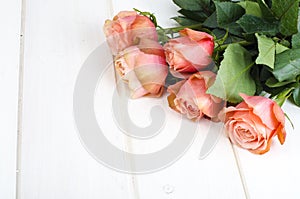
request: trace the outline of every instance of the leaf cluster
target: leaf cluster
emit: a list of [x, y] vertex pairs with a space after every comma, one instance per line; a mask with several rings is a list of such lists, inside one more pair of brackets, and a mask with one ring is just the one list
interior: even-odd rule
[[209, 93], [222, 98], [232, 103], [237, 103], [243, 100], [239, 97], [239, 93], [245, 93], [249, 95], [259, 95], [266, 92], [281, 105], [289, 98], [297, 105], [300, 106], [300, 21], [299, 0], [195, 0], [172, 0], [176, 5], [180, 7], [179, 11], [180, 15], [172, 18], [182, 26], [188, 27], [197, 24], [201, 24], [202, 30], [211, 33], [215, 38], [215, 50], [214, 57], [215, 63], [218, 69], [217, 79], [215, 83], [208, 91]]

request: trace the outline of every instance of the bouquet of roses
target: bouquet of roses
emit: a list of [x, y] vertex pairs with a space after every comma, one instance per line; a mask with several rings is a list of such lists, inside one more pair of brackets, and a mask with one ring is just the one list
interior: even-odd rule
[[180, 25], [177, 27], [164, 29], [158, 25], [155, 16], [148, 12], [142, 12], [138, 10], [120, 12], [111, 20], [107, 20], [104, 26], [104, 31], [109, 45], [114, 56], [114, 63], [116, 70], [132, 92], [132, 98], [147, 96], [160, 97], [167, 87], [169, 107], [195, 121], [206, 118], [216, 122], [222, 121], [231, 142], [256, 154], [262, 154], [269, 151], [273, 139], [276, 135], [282, 145], [285, 140], [285, 115], [280, 107], [287, 99], [291, 99], [296, 105], [300, 107], [300, 21], [299, 0], [172, 0], [180, 7], [179, 16], [173, 18]]

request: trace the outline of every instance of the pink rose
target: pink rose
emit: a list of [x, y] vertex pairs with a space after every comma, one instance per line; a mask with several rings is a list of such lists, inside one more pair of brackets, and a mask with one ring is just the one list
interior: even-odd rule
[[166, 43], [164, 47], [167, 61], [172, 69], [179, 72], [190, 72], [188, 73], [195, 72], [205, 69], [212, 61], [211, 57], [214, 49], [214, 40], [212, 36], [204, 32], [196, 31], [186, 28], [180, 31], [181, 37], [175, 39], [171, 39], [168, 43]]
[[206, 93], [207, 89], [214, 83], [216, 75], [210, 71], [201, 71], [190, 76], [187, 80], [183, 80], [178, 82], [174, 85], [169, 86], [168, 91], [170, 94], [168, 97], [169, 106], [176, 111], [187, 116], [190, 119], [194, 120], [198, 120], [204, 116], [214, 119], [216, 119], [219, 112], [224, 106], [224, 102], [219, 98], [212, 95]]
[[114, 55], [128, 47], [134, 45], [138, 42], [139, 38], [158, 40], [158, 38], [155, 26], [151, 20], [147, 17], [139, 15], [134, 11], [122, 11], [115, 16], [112, 21], [107, 19], [104, 25], [104, 32], [107, 38], [108, 43]]
[[258, 154], [263, 154], [269, 151], [272, 142], [272, 138], [277, 135], [278, 138], [281, 144], [283, 144], [285, 140], [286, 135], [285, 126], [285, 117], [283, 112], [276, 102], [272, 101], [271, 99], [259, 96], [248, 96], [244, 94], [239, 94], [244, 100], [243, 102], [234, 107], [225, 108], [220, 114], [220, 119], [224, 121], [225, 128], [228, 135], [231, 141], [235, 144], [240, 147], [248, 150], [253, 153]]
[[158, 97], [162, 95], [164, 88], [165, 82], [168, 72], [168, 67], [165, 60], [164, 51], [162, 47], [159, 43], [152, 40], [142, 39], [138, 45], [132, 46], [126, 49], [118, 54], [115, 60], [115, 67], [118, 72], [123, 80], [128, 83], [129, 88], [132, 94], [132, 98], [138, 98], [144, 96], [149, 96]]

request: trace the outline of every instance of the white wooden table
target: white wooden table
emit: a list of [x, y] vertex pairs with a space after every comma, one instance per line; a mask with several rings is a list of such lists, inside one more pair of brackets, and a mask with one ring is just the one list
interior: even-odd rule
[[[85, 149], [79, 139], [73, 117], [73, 91], [77, 75], [84, 61], [93, 50], [105, 41], [102, 28], [105, 19], [110, 18], [120, 10], [130, 10], [134, 7], [156, 13], [160, 25], [167, 27], [173, 24], [168, 18], [176, 15], [176, 8], [170, 0], [157, 1], [145, 0], [17, 0], [6, 1], [1, 0], [0, 13], [1, 30], [0, 35], [0, 189], [0, 199], [94, 199], [98, 198], [109, 199], [156, 199], [237, 198], [252, 198], [256, 199], [275, 198], [300, 198], [300, 133], [300, 109], [289, 103], [284, 104], [284, 109], [293, 121], [295, 129], [287, 122], [287, 139], [285, 145], [281, 146], [275, 141], [270, 152], [262, 156], [258, 156], [232, 146], [226, 137], [222, 136], [212, 152], [204, 160], [199, 160], [199, 152], [207, 132], [200, 132], [191, 147], [182, 158], [167, 168], [156, 172], [144, 175], [136, 175], [120, 173], [110, 169], [97, 162]], [[169, 136], [174, 136], [170, 132], [149, 143], [127, 140], [122, 147], [136, 151], [154, 151], [168, 143]], [[120, 142], [118, 135], [106, 135], [114, 142]], [[100, 118], [104, 112], [96, 105], [96, 113]], [[135, 118], [133, 113], [132, 118], [147, 123], [147, 118]], [[151, 103], [148, 98], [136, 104]], [[139, 108], [131, 111], [138, 114]]]

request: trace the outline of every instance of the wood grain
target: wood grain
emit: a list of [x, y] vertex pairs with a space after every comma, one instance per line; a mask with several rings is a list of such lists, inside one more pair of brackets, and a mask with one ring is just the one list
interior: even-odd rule
[[[186, 153], [175, 163], [164, 169], [144, 175], [134, 175], [119, 173], [104, 166], [95, 160], [86, 150], [80, 141], [73, 118], [73, 91], [77, 76], [84, 62], [91, 52], [105, 41], [102, 29], [105, 19], [111, 18], [121, 10], [130, 10], [134, 7], [141, 10], [155, 13], [159, 24], [165, 28], [177, 25], [168, 18], [176, 15], [177, 8], [171, 0], [156, 2], [152, 0], [67, 0], [63, 1], [55, 0], [31, 0], [26, 3], [24, 55], [24, 79], [22, 84], [23, 107], [21, 124], [22, 128], [20, 166], [20, 176], [17, 191], [18, 199], [51, 199], [55, 198], [90, 199], [102, 198], [113, 199], [154, 199], [235, 198], [299, 198], [300, 193], [296, 186], [300, 179], [298, 154], [299, 148], [297, 132], [300, 128], [298, 123], [300, 110], [291, 104], [285, 104], [284, 109], [295, 123], [295, 130], [287, 123], [288, 136], [285, 145], [281, 146], [275, 141], [271, 151], [265, 155], [258, 156], [232, 146], [224, 135], [220, 136], [211, 153], [205, 159], [199, 160], [200, 151], [213, 125], [207, 121], [200, 122], [196, 138]], [[0, 119], [5, 122], [0, 125], [0, 188], [0, 198], [10, 199], [16, 197], [15, 182], [17, 137], [19, 61], [21, 14], [21, 0], [7, 2], [6, 7], [0, 7], [0, 20], [6, 29], [0, 32], [1, 36], [0, 54], [5, 56], [0, 61], [0, 90], [6, 93], [1, 97], [0, 110]], [[153, 99], [130, 100], [128, 108], [131, 120], [136, 124], [142, 126], [149, 126], [151, 108], [155, 105], [161, 106], [166, 115], [165, 129], [152, 139], [138, 140], [126, 136], [119, 131], [111, 114], [111, 100], [115, 79], [112, 67], [104, 75], [95, 94], [95, 113], [98, 120], [105, 121], [102, 127], [108, 140], [120, 149], [135, 153], [151, 153], [166, 147], [175, 137], [181, 121], [181, 117], [169, 109], [165, 98]]]
[[1, 93], [0, 102], [0, 144], [0, 157], [1, 161], [0, 166], [0, 198], [11, 199], [15, 198], [16, 180], [16, 151], [17, 147], [18, 101], [19, 68], [20, 46], [21, 9], [21, 0], [13, 0], [3, 3], [0, 8], [0, 22], [1, 26], [0, 37], [0, 89]]
[[293, 122], [295, 128], [294, 129], [286, 118], [286, 127], [287, 135], [285, 145], [280, 145], [279, 141], [275, 137], [270, 151], [263, 155], [254, 155], [247, 151], [236, 148], [240, 160], [241, 166], [246, 182], [248, 188], [249, 196], [256, 199], [271, 198], [291, 198], [295, 199], [300, 197], [300, 191], [297, 186], [300, 182], [300, 170], [299, 172], [300, 165], [299, 156], [300, 146], [299, 144], [300, 136], [298, 132], [300, 132], [300, 126], [299, 122], [300, 118], [299, 111], [300, 113], [300, 108], [297, 107], [289, 102], [286, 102], [283, 109]]
[[85, 149], [79, 139], [74, 122], [72, 105], [73, 101], [73, 91], [77, 75], [83, 63], [90, 53], [104, 41], [104, 36], [102, 32], [102, 26], [105, 19], [110, 17], [111, 10], [109, 1], [81, 0], [70, 0], [62, 1], [56, 0], [46, 1], [32, 0], [27, 2], [26, 9], [26, 29], [24, 75], [23, 128], [21, 178], [21, 185], [19, 189], [21, 199], [42, 199], [65, 198], [79, 199], [114, 198], [130, 198], [129, 177], [111, 170], [98, 163]]

